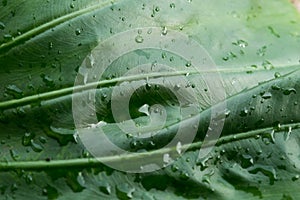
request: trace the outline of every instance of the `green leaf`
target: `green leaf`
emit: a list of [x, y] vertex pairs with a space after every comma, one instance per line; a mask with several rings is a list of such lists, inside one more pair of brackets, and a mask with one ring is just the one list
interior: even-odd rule
[[[300, 116], [299, 112], [300, 86], [299, 56], [300, 42], [300, 17], [296, 10], [288, 1], [280, 0], [271, 2], [229, 0], [221, 4], [217, 0], [191, 1], [136, 1], [132, 0], [116, 1], [84, 0], [68, 1], [4, 1], [0, 5], [0, 149], [0, 193], [3, 199], [120, 199], [294, 199], [300, 198], [299, 186], [300, 166]], [[122, 54], [107, 66], [101, 66], [101, 55], [113, 55], [123, 41], [118, 38], [130, 34], [136, 31], [130, 48], [151, 40], [156, 30], [162, 30], [157, 38], [169, 38], [173, 33], [188, 36], [189, 41], [195, 41], [203, 47], [209, 56], [204, 60], [200, 70], [185, 57], [167, 49], [172, 47], [148, 48], [136, 48]], [[95, 158], [83, 144], [87, 143], [99, 145], [101, 141], [85, 140], [80, 133], [96, 134], [102, 131], [117, 146], [133, 154], [126, 153], [119, 155], [108, 153]], [[154, 158], [153, 162], [167, 165], [162, 169], [147, 173], [126, 173], [105, 165], [117, 166], [121, 169], [133, 169], [137, 163], [146, 163]], [[192, 144], [182, 142], [182, 147], [174, 145], [166, 146], [183, 126], [191, 131], [196, 124], [196, 136]], [[213, 138], [207, 142], [206, 135], [212, 128], [210, 122], [218, 109], [220, 116], [226, 117], [223, 125], [220, 138]], [[125, 117], [122, 124], [122, 116], [116, 116], [115, 112], [124, 114], [122, 109], [116, 111], [115, 107], [130, 98], [128, 108], [130, 116], [141, 128], [131, 129], [130, 134], [125, 134], [122, 127], [128, 128], [132, 122]], [[92, 68], [95, 63], [103, 70], [101, 77], [85, 77], [80, 67]], [[181, 102], [196, 103], [190, 115], [184, 115]], [[159, 111], [167, 113], [165, 123], [161, 125], [154, 105], [160, 104]], [[74, 103], [76, 99], [87, 103], [95, 98], [95, 107], [87, 107]], [[112, 37], [117, 39], [114, 44], [98, 50], [100, 44], [108, 44]], [[152, 70], [134, 71], [136, 66], [150, 66]], [[174, 70], [152, 71], [156, 67], [168, 66]], [[208, 155], [199, 158], [199, 150], [211, 150]], [[160, 39], [151, 41], [151, 45], [158, 47]], [[177, 91], [193, 91], [194, 97], [186, 93]], [[78, 85], [77, 82], [88, 80], [87, 84]], [[146, 126], [155, 120], [157, 116], [156, 125]], [[226, 99], [220, 97], [220, 91], [225, 93]], [[95, 112], [97, 122], [89, 114]], [[215, 62], [216, 67], [204, 67]], [[122, 91], [122, 95], [113, 95], [117, 91]], [[174, 162], [169, 165], [168, 160], [173, 158]], [[185, 132], [188, 138], [192, 133]], [[181, 44], [179, 39], [173, 43]], [[153, 137], [134, 137], [138, 135]], [[187, 82], [175, 82], [183, 79]], [[135, 73], [125, 74], [130, 71]]]

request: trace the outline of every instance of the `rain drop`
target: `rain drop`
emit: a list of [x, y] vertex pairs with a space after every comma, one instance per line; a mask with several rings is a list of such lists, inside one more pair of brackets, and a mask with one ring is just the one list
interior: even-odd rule
[[246, 154], [242, 155], [241, 163], [242, 161], [241, 165], [243, 168], [247, 168], [253, 165], [254, 163], [253, 159], [251, 155], [244, 155]]
[[70, 5], [70, 9], [71, 7], [72, 9], [75, 7], [74, 3], [71, 3]]
[[15, 85], [9, 85], [4, 89], [6, 89], [6, 93], [7, 93], [15, 97], [16, 98], [20, 98], [22, 96], [23, 92], [22, 90]]
[[274, 75], [275, 78], [277, 78], [281, 77], [281, 74], [279, 72], [275, 72]]
[[30, 142], [31, 142], [31, 144], [32, 150], [36, 152], [40, 152], [44, 149], [43, 148], [40, 144], [36, 143], [32, 138]]
[[170, 6], [170, 8], [175, 8], [175, 3], [171, 3]]
[[171, 167], [172, 172], [175, 172], [179, 170], [179, 167], [177, 165], [173, 164]]
[[182, 146], [181, 142], [178, 142], [176, 146], [176, 150], [178, 154], [181, 154], [182, 152]]
[[13, 160], [17, 160], [19, 158], [19, 154], [15, 151], [16, 150], [10, 149], [10, 154], [13, 159]]
[[174, 87], [174, 91], [175, 89], [176, 91], [180, 89], [180, 84], [176, 84]]
[[261, 48], [257, 50], [256, 54], [259, 56], [261, 56], [261, 57], [265, 55], [267, 47], [265, 46], [261, 47]]
[[273, 95], [269, 92], [265, 92], [262, 96], [263, 99], [270, 99], [272, 96]]
[[280, 87], [276, 85], [272, 85], [271, 88], [274, 90], [280, 90], [281, 88]]
[[266, 70], [270, 70], [275, 68], [274, 67], [271, 62], [270, 62], [267, 60], [265, 60], [262, 64], [262, 65]]
[[129, 199], [127, 198], [132, 199], [133, 197], [133, 193], [135, 190], [136, 189], [131, 187], [126, 183], [120, 183], [122, 184], [118, 184], [116, 187], [116, 192], [119, 199]]
[[147, 34], [151, 34], [152, 33], [152, 29], [150, 27], [147, 32]]
[[222, 59], [225, 61], [228, 61], [229, 59], [229, 57], [228, 56], [224, 56]]
[[99, 185], [99, 190], [105, 194], [109, 195], [110, 193], [111, 195], [111, 186], [106, 182], [100, 182]]
[[242, 111], [241, 109], [240, 116], [243, 117], [247, 116], [248, 112], [249, 113], [248, 109], [244, 108]]
[[53, 48], [53, 44], [54, 43], [50, 42], [48, 44], [49, 49], [52, 49]]
[[3, 36], [5, 38], [3, 39], [10, 40], [13, 38], [11, 34], [6, 34]]
[[295, 175], [292, 179], [292, 181], [295, 181], [299, 179], [300, 177], [300, 175], [296, 174], [298, 175]]
[[275, 31], [273, 27], [269, 26], [268, 27], [268, 28], [272, 35], [276, 36], [274, 37], [280, 38], [280, 35]]
[[285, 141], [289, 140], [292, 130], [292, 128], [290, 125], [288, 128], [288, 133], [287, 131], [285, 135], [284, 133], [284, 137]]
[[51, 79], [48, 75], [42, 74], [41, 75], [42, 80], [43, 78], [43, 82], [47, 85], [45, 86], [52, 87], [54, 86], [54, 82], [53, 79]]
[[29, 184], [33, 181], [33, 178], [31, 174], [27, 174], [25, 177], [25, 181]]
[[76, 36], [77, 35], [80, 35], [81, 33], [81, 31], [78, 27], [75, 31]]
[[44, 136], [40, 136], [39, 139], [40, 142], [44, 144], [48, 141], [47, 140]]
[[142, 36], [140, 35], [139, 35], [135, 37], [135, 42], [139, 43], [143, 43], [144, 40]]
[[139, 108], [138, 111], [147, 115], [148, 117], [150, 115], [149, 110], [149, 105], [147, 104], [145, 104]]
[[191, 61], [189, 61], [184, 65], [187, 67], [191, 67], [192, 64]]
[[188, 172], [181, 171], [183, 172], [181, 172], [179, 177], [183, 180], [187, 180], [191, 177], [190, 176]]
[[292, 93], [296, 94], [296, 89], [292, 88], [287, 88], [289, 89], [284, 89], [283, 94], [286, 95], [290, 95]]
[[234, 45], [244, 48], [248, 46], [248, 43], [246, 41], [242, 40], [238, 40], [238, 41], [233, 43], [233, 45]]
[[162, 35], [167, 35], [168, 32], [167, 27], [164, 26], [162, 29], [162, 33], [161, 31]]
[[271, 185], [273, 185], [275, 180], [277, 180], [277, 176], [276, 171], [273, 167], [261, 166], [263, 165], [258, 165], [254, 167], [251, 167], [250, 171], [249, 169], [249, 173], [254, 174], [258, 174], [256, 173], [260, 172], [269, 178], [270, 184]]
[[31, 143], [32, 138], [33, 140], [34, 135], [31, 133], [25, 133], [22, 140], [22, 144], [25, 146], [29, 146]]
[[230, 113], [230, 110], [226, 109], [228, 110], [225, 110], [225, 116], [226, 118], [229, 117]]

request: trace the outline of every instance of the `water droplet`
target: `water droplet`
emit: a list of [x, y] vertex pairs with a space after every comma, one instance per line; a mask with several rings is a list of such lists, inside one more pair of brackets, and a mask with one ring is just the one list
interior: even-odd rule
[[53, 48], [53, 43], [51, 42], [48, 43], [48, 48], [51, 49]]
[[241, 160], [241, 165], [243, 168], [247, 168], [251, 166], [253, 166], [254, 162], [252, 156], [250, 155], [244, 155], [246, 154], [242, 155]]
[[221, 58], [225, 61], [228, 61], [229, 59], [229, 57], [227, 56], [225, 56]]
[[275, 72], [274, 75], [275, 78], [280, 78], [281, 76], [282, 75], [278, 72]]
[[258, 174], [256, 173], [260, 172], [264, 175], [268, 177], [270, 182], [270, 185], [272, 185], [275, 183], [273, 182], [277, 180], [277, 174], [275, 169], [271, 166], [256, 165], [257, 166], [250, 167], [249, 172], [249, 173], [254, 174]]
[[75, 31], [75, 33], [76, 35], [80, 35], [81, 33], [81, 29], [77, 28]]
[[275, 31], [273, 27], [269, 26], [268, 27], [268, 28], [272, 35], [276, 36], [274, 37], [280, 38], [280, 35]]
[[10, 150], [10, 154], [14, 161], [15, 159], [15, 162], [18, 158], [19, 160], [19, 155], [15, 150], [11, 149]]
[[226, 118], [229, 117], [231, 111], [227, 109], [225, 111], [225, 116]]
[[25, 174], [25, 180], [27, 184], [30, 184], [33, 180], [33, 178], [31, 174], [27, 174], [26, 176]]
[[41, 74], [41, 78], [44, 80], [42, 81], [47, 85], [45, 86], [52, 87], [54, 86], [54, 80], [47, 75], [43, 74]]
[[135, 37], [135, 41], [138, 43], [143, 43], [144, 39], [141, 35], [139, 35]]
[[101, 181], [99, 184], [99, 190], [105, 194], [109, 195], [110, 193], [111, 195], [111, 186], [109, 185], [110, 184], [104, 181]]
[[295, 181], [299, 179], [300, 177], [300, 175], [296, 174], [298, 175], [295, 175], [292, 179], [292, 181]]
[[260, 118], [255, 124], [257, 126], [259, 126], [264, 123], [265, 119], [264, 118]]
[[70, 4], [70, 8], [72, 8], [72, 10], [75, 6], [73, 2]]
[[171, 3], [170, 6], [170, 8], [175, 8], [175, 3]]
[[4, 34], [3, 36], [5, 40], [12, 40], [13, 36], [10, 34]]
[[181, 84], [176, 84], [174, 87], [175, 92], [176, 91], [179, 90], [181, 86], [179, 85]]
[[269, 92], [265, 92], [262, 96], [263, 99], [270, 99], [272, 96], [273, 95]]
[[25, 146], [29, 146], [31, 144], [31, 140], [34, 138], [34, 134], [30, 133], [25, 133], [22, 139], [22, 144]]
[[[257, 156], [258, 155], [261, 155], [263, 151], [261, 150], [260, 150], [256, 151]], [[258, 135], [259, 137], [261, 136], [259, 135]]]
[[189, 61], [184, 65], [187, 67], [191, 67], [192, 64], [191, 61]]
[[40, 152], [44, 149], [43, 148], [40, 144], [36, 143], [32, 138], [30, 142], [31, 142], [31, 144], [32, 150], [36, 152]]
[[71, 129], [58, 128], [51, 126], [50, 125], [50, 130], [52, 131], [48, 132], [48, 133], [50, 137], [57, 139], [58, 142], [62, 145], [66, 145], [68, 142], [73, 141], [74, 141], [74, 137], [73, 135], [77, 132]]
[[247, 116], [248, 112], [249, 113], [248, 109], [244, 108], [242, 111], [241, 109], [240, 116], [243, 117]]
[[155, 12], [159, 12], [160, 10], [161, 9], [157, 6], [154, 8]]
[[146, 90], [150, 90], [151, 88], [151, 84], [150, 83], [146, 83], [145, 88], [146, 86]]
[[15, 98], [21, 98], [23, 94], [23, 91], [15, 85], [9, 85], [5, 87], [6, 91], [7, 94], [11, 95]]
[[147, 34], [151, 34], [152, 33], [152, 29], [150, 27], [147, 32]]
[[179, 177], [183, 180], [188, 180], [190, 177], [189, 173], [184, 171], [181, 172]]
[[234, 42], [231, 44], [244, 48], [248, 46], [248, 43], [246, 41], [242, 40], [237, 40], [237, 42]]
[[5, 24], [2, 22], [0, 22], [0, 30], [4, 30], [5, 28]]
[[181, 154], [182, 152], [182, 146], [181, 142], [178, 142], [176, 146], [176, 150], [178, 154]]
[[135, 188], [129, 186], [129, 184], [125, 183], [121, 183], [116, 186], [116, 190], [117, 196], [120, 200], [127, 199], [132, 199], [133, 197], [133, 193], [135, 190]]
[[164, 26], [162, 29], [161, 35], [162, 34], [163, 35], [167, 35], [168, 32], [167, 27]]
[[139, 108], [138, 111], [147, 115], [148, 117], [150, 115], [149, 110], [149, 105], [147, 104], [145, 104]]
[[85, 184], [85, 180], [82, 174], [82, 172], [79, 172], [76, 179], [77, 183], [81, 186], [84, 186]]
[[203, 175], [202, 180], [203, 184], [204, 183], [210, 184], [210, 180], [211, 178], [214, 174], [215, 173], [214, 170], [212, 170], [208, 173]]
[[288, 128], [288, 132], [285, 133], [284, 136], [285, 141], [289, 140], [292, 130], [292, 128], [290, 125]]
[[266, 61], [263, 61], [262, 65], [266, 70], [270, 70], [274, 69], [274, 67], [271, 62], [268, 61], [268, 60], [264, 60]]
[[296, 89], [292, 88], [287, 88], [289, 89], [284, 89], [283, 94], [286, 95], [290, 95], [292, 93], [296, 94]]
[[179, 167], [175, 164], [174, 163], [171, 167], [172, 172], [175, 172], [179, 170]]
[[43, 195], [48, 197], [48, 199], [57, 199], [59, 197], [59, 193], [58, 193], [57, 189], [49, 185], [48, 185], [42, 189], [42, 193]]
[[261, 48], [257, 50], [256, 54], [259, 56], [261, 56], [261, 57], [265, 55], [267, 48], [268, 47], [265, 46], [261, 47]]
[[274, 90], [280, 90], [281, 88], [280, 87], [276, 85], [272, 85], [271, 88]]

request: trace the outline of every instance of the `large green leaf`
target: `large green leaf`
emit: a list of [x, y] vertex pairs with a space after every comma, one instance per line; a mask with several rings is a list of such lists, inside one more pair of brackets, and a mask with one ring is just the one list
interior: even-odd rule
[[[300, 17], [295, 8], [286, 0], [271, 1], [247, 0], [227, 0], [222, 4], [217, 0], [190, 1], [140, 1], [136, 0], [110, 1], [91, 0], [61, 1], [9, 1], [3, 0], [0, 5], [0, 81], [1, 85], [0, 106], [0, 199], [88, 199], [92, 198], [103, 199], [235, 199], [299, 199], [300, 195], [298, 184], [300, 173], [300, 129], [299, 98], [300, 82], [299, 77]], [[105, 122], [100, 128], [117, 145], [128, 151], [140, 151], [138, 155], [123, 155], [94, 158], [76, 138], [76, 130], [72, 109], [72, 96], [79, 97], [93, 90], [85, 84], [81, 93], [74, 89], [74, 82], [83, 61], [95, 47], [122, 32], [144, 27], [160, 27], [162, 31], [175, 31], [186, 35], [204, 47], [218, 67], [206, 71], [195, 71], [193, 67], [187, 67], [187, 61], [174, 53], [159, 49], [137, 49], [122, 55], [109, 66], [103, 66], [105, 70], [96, 90], [96, 111], [98, 119]], [[130, 113], [134, 120], [142, 125], [149, 122], [149, 117], [138, 111], [141, 106], [159, 104], [163, 105], [168, 115], [166, 124], [162, 127], [151, 127], [142, 131], [158, 133], [151, 140], [128, 137], [122, 132], [114, 118], [111, 104], [113, 91], [124, 90], [124, 98], [134, 83], [144, 83], [143, 87], [136, 90], [130, 101]], [[197, 117], [201, 118], [193, 145], [183, 145], [181, 149], [186, 150], [173, 164], [155, 172], [138, 174], [121, 172], [100, 163], [123, 163], [127, 166], [147, 159], [154, 155], [163, 159], [164, 155], [176, 153], [176, 147], [163, 147], [176, 133], [182, 123], [192, 127]], [[178, 100], [168, 88], [151, 86], [146, 81], [183, 77], [191, 83], [199, 106], [195, 115], [182, 118]], [[221, 76], [226, 99], [226, 118], [221, 137], [216, 141], [203, 143], [213, 111], [223, 103], [218, 97], [217, 92], [207, 85], [206, 80], [215, 78]], [[159, 63], [171, 67], [177, 71], [157, 74], [148, 72], [125, 76], [126, 72], [146, 63]], [[209, 148], [216, 142], [216, 147], [204, 158], [198, 159], [199, 149]], [[88, 130], [92, 132], [98, 132], [100, 127], [92, 126]]]

